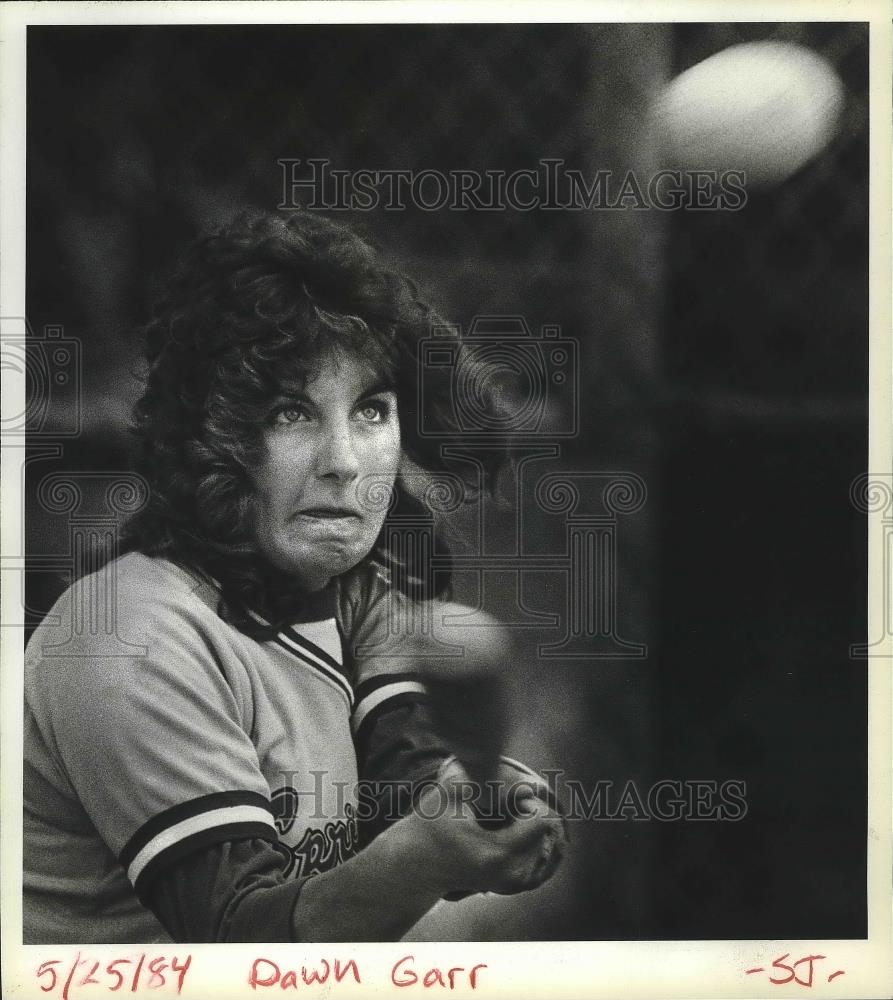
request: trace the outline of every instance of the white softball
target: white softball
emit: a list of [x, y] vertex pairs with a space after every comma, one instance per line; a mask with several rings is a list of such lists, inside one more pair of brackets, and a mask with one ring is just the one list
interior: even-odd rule
[[652, 108], [655, 129], [662, 148], [664, 166], [675, 169], [744, 170], [747, 184], [765, 185], [782, 182], [819, 154], [834, 136], [845, 100], [843, 83], [827, 60], [811, 49], [789, 42], [761, 41], [734, 45], [702, 61], [671, 80], [659, 94]]

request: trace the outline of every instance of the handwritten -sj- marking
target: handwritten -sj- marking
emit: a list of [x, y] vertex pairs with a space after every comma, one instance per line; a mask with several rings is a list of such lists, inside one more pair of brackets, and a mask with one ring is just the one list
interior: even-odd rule
[[[808, 954], [788, 964], [789, 953], [785, 953], [772, 961], [770, 968], [773, 974], [767, 975], [768, 981], [774, 985], [785, 985], [792, 982], [803, 987], [811, 988], [815, 980], [816, 968], [815, 963], [826, 959], [826, 955], [818, 954]], [[745, 976], [769, 971], [763, 966], [750, 968], [745, 970]], [[845, 971], [840, 969], [828, 974], [826, 981], [830, 982], [839, 976], [845, 975]]]

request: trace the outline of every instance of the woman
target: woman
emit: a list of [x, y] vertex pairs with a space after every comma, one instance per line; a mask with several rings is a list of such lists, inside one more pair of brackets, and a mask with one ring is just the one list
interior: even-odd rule
[[[444, 665], [418, 647], [388, 650], [393, 613], [443, 607], [426, 571], [387, 549], [387, 512], [422, 509], [407, 483], [407, 469], [442, 470], [441, 444], [418, 434], [417, 344], [438, 320], [405, 279], [382, 265], [370, 247], [346, 229], [313, 214], [251, 216], [195, 246], [147, 330], [149, 373], [135, 416], [150, 501], [128, 528], [128, 551], [114, 563], [117, 634], [133, 646], [134, 656], [103, 657], [90, 636], [69, 628], [73, 608], [91, 599], [96, 577], [75, 582], [35, 633], [26, 653], [25, 776], [25, 942], [379, 940], [398, 938], [442, 896], [457, 891], [522, 891], [549, 878], [561, 856], [562, 824], [534, 777], [519, 801], [516, 821], [496, 829], [476, 822], [459, 785], [463, 773], [431, 725], [420, 670]], [[454, 431], [447, 381], [425, 383], [426, 421]], [[500, 642], [471, 641], [464, 671], [498, 659]], [[441, 789], [424, 785], [439, 774]]]

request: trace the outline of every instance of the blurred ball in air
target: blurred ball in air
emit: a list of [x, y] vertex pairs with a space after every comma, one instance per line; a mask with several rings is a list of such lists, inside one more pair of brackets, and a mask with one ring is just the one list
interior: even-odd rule
[[813, 50], [789, 42], [761, 41], [735, 45], [711, 56], [675, 77], [660, 91], [652, 107], [653, 123], [662, 154], [662, 165], [670, 169], [727, 171], [740, 169], [746, 173], [745, 184], [765, 186], [781, 183], [818, 155], [834, 137], [845, 102], [844, 85], [828, 61]]

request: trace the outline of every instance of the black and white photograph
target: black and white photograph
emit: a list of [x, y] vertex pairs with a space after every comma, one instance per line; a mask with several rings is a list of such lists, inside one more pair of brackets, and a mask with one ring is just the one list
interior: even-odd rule
[[882, 2], [707, 6], [402, 4], [376, 3], [7, 3], [2, 6], [2, 461], [3, 994], [10, 997], [217, 996], [689, 997], [891, 996], [890, 668], [893, 663], [893, 478], [890, 442], [890, 8]]

